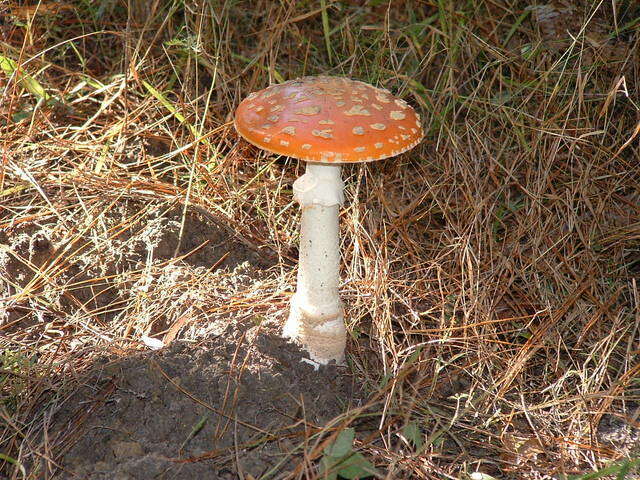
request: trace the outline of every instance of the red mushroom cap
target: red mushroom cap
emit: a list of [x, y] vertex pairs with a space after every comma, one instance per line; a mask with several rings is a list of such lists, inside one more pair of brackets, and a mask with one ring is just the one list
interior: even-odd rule
[[394, 97], [391, 93], [362, 82], [340, 77], [316, 76], [288, 81], [251, 94], [241, 102], [236, 111], [234, 121], [236, 129], [246, 140], [265, 150], [311, 162], [326, 163], [352, 163], [379, 160], [400, 154], [412, 148], [420, 142], [424, 135], [419, 116], [412, 107], [402, 100]]

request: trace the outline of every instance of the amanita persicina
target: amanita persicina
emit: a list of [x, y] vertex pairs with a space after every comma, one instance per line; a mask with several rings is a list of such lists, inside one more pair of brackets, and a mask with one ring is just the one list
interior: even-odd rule
[[235, 128], [246, 140], [265, 150], [306, 161], [306, 172], [293, 183], [294, 197], [302, 208], [297, 286], [283, 334], [301, 343], [316, 363], [325, 364], [333, 360], [343, 362], [346, 339], [343, 305], [339, 296], [339, 265], [340, 261], [338, 211], [344, 200], [340, 164], [375, 161], [401, 154], [418, 144], [424, 135], [419, 116], [405, 101], [393, 96], [390, 92], [362, 82], [340, 77], [316, 76], [288, 81], [251, 94], [239, 104], [235, 114]]

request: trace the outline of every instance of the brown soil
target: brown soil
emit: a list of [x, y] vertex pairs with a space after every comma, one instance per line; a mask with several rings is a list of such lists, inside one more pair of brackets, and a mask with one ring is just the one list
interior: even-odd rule
[[179, 342], [162, 351], [121, 358], [104, 358], [82, 382], [82, 386], [66, 395], [55, 416], [55, 422], [50, 431], [52, 443], [71, 447], [61, 459], [62, 468], [54, 478], [118, 479], [225, 478], [280, 478], [297, 465], [304, 442], [329, 420], [348, 410], [359, 397], [354, 391], [351, 378], [335, 366], [322, 367], [318, 372], [313, 372], [313, 367], [300, 361], [303, 354], [298, 348], [282, 339], [270, 328], [247, 325], [232, 325], [215, 338], [197, 345]]

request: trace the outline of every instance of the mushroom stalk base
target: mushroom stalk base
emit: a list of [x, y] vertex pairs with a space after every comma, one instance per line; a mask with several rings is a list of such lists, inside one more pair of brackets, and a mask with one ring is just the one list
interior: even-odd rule
[[299, 203], [302, 209], [301, 220], [297, 289], [292, 299], [290, 313], [283, 332], [284, 336], [300, 342], [306, 349], [313, 360], [321, 364], [326, 364], [333, 360], [341, 364], [344, 360], [344, 352], [346, 341], [346, 330], [344, 324], [344, 309], [338, 293], [340, 256], [339, 249], [339, 232], [338, 211], [343, 202], [343, 185], [339, 165], [315, 164], [309, 163], [305, 174], [294, 182], [294, 197]]

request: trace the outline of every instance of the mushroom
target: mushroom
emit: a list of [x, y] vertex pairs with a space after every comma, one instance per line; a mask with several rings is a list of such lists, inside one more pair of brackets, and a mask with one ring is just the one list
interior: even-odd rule
[[302, 208], [297, 289], [291, 300], [289, 317], [284, 327], [283, 335], [302, 344], [316, 363], [326, 364], [332, 361], [343, 363], [346, 340], [343, 305], [339, 296], [339, 232], [338, 211], [344, 200], [341, 164], [368, 162], [395, 156], [412, 148], [422, 140], [423, 132], [419, 115], [404, 101], [393, 96], [390, 92], [362, 82], [340, 77], [316, 76], [296, 79], [252, 93], [240, 103], [235, 114], [234, 127], [247, 141], [267, 151], [307, 161], [306, 172], [293, 183], [294, 198]]

